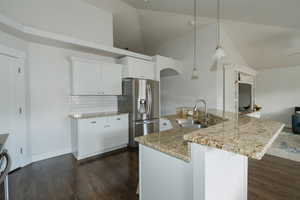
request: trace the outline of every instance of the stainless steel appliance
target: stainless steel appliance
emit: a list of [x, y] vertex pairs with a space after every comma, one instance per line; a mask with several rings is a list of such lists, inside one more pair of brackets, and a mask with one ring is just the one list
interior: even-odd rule
[[159, 82], [157, 81], [141, 79], [133, 79], [123, 79], [122, 84], [123, 96], [118, 96], [118, 108], [119, 112], [129, 112], [129, 147], [137, 147], [137, 144], [134, 140], [135, 137], [140, 136], [159, 131]]

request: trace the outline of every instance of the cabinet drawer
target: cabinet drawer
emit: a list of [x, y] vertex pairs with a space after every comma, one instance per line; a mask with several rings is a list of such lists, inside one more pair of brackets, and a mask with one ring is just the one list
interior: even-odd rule
[[112, 116], [108, 118], [109, 122], [121, 122], [128, 121], [128, 114], [125, 114], [123, 115]]
[[101, 124], [107, 123], [108, 119], [105, 117], [101, 118], [96, 118], [84, 119], [80, 119], [78, 123], [79, 129], [80, 130], [87, 131], [85, 130], [93, 129], [98, 126], [101, 126]]

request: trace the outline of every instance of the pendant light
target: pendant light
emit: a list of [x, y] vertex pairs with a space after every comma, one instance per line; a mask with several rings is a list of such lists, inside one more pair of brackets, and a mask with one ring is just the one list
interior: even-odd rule
[[194, 24], [193, 22], [194, 28], [194, 48], [193, 53], [194, 51], [193, 60], [193, 68], [192, 75], [191, 79], [194, 80], [199, 79], [199, 77], [197, 67], [197, 24], [198, 26], [197, 17], [197, 0], [194, 0]]
[[220, 19], [220, 0], [217, 0], [217, 45], [216, 50], [214, 55], [214, 59], [216, 60], [220, 60], [226, 56], [226, 54], [224, 50], [221, 45], [221, 38], [220, 40], [221, 35], [220, 30], [221, 26]]

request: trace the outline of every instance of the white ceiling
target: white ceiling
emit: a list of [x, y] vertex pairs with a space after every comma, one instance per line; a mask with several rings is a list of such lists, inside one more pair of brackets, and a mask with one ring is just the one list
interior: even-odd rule
[[[232, 40], [232, 41], [241, 55], [246, 61], [248, 65], [254, 68], [274, 68], [300, 65], [300, 31], [296, 29], [286, 28], [275, 26], [264, 25], [226, 20], [222, 20], [222, 28]], [[193, 30], [193, 26], [188, 23], [194, 18], [189, 15], [178, 14], [165, 12], [146, 10], [139, 10], [140, 23], [145, 47], [149, 54], [156, 51], [154, 50], [165, 42], [176, 38]], [[200, 18], [200, 26], [216, 23], [216, 19]], [[299, 53], [292, 56], [287, 56], [295, 52], [299, 52]]]
[[[223, 27], [234, 43], [236, 47], [240, 52], [243, 57], [249, 65], [255, 68], [273, 68], [293, 66], [300, 66], [300, 32], [299, 30], [292, 29], [279, 27], [245, 23], [235, 22], [230, 22], [226, 21], [228, 22], [224, 22]], [[297, 52], [299, 52], [299, 54], [290, 55]]]
[[[193, 21], [193, 17], [189, 15], [185, 15], [172, 13], [155, 11], [147, 10], [138, 10], [140, 20], [140, 24], [144, 40], [144, 44], [147, 52], [151, 54], [154, 50], [165, 42], [172, 40], [185, 34], [189, 32], [193, 31], [193, 27], [190, 22]], [[212, 23], [212, 21], [208, 19], [204, 19], [200, 21], [202, 22], [198, 22], [198, 27], [205, 26]]]
[[[293, 28], [300, 28], [300, 24], [298, 20], [300, 19], [300, 14], [299, 10], [300, 6], [300, 0], [225, 0], [221, 1], [221, 6], [222, 18], [235, 21], [240, 21], [252, 23], [270, 25], [286, 27]], [[141, 9], [145, 9], [166, 12], [170, 12], [180, 14], [193, 15], [193, 0], [148, 0], [148, 4], [143, 0], [122, 0], [135, 7]], [[199, 4], [199, 15], [203, 17], [216, 18], [216, 6], [217, 0], [198, 0]]]
[[[300, 18], [300, 0], [221, 0], [222, 8], [222, 27], [226, 32], [249, 65], [255, 68], [284, 67], [300, 65], [300, 54], [296, 54], [292, 56], [287, 56], [295, 52], [300, 52], [300, 22], [298, 22]], [[115, 31], [115, 38], [119, 47], [128, 46], [137, 49], [138, 44], [142, 44], [145, 48], [146, 53], [152, 52], [164, 42], [168, 40], [171, 40], [192, 30], [193, 26], [189, 25], [189, 21], [193, 20], [193, 0], [149, 0], [149, 3], [145, 3], [144, 0], [123, 0], [127, 5], [117, 0], [84, 0], [105, 9], [109, 9], [114, 13]], [[199, 0], [199, 11], [201, 17], [200, 26], [204, 26], [208, 24], [216, 23], [216, 0]], [[136, 22], [133, 14], [134, 10], [137, 12], [139, 27], [133, 27]], [[128, 5], [137, 9], [130, 9]], [[138, 38], [142, 37], [142, 41]]]

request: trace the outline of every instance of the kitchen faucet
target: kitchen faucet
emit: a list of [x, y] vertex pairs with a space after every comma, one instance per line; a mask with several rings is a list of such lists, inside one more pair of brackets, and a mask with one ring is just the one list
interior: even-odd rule
[[208, 118], [207, 105], [206, 101], [204, 99], [200, 99], [198, 100], [197, 100], [195, 104], [193, 110], [195, 111], [193, 112], [199, 111], [199, 104], [202, 103], [204, 104], [205, 113], [204, 114], [204, 122], [205, 124], [203, 125], [207, 126], [208, 122]]

